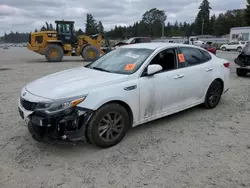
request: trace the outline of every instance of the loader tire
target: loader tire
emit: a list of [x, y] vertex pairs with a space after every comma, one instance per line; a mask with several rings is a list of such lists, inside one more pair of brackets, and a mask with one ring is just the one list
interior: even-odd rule
[[47, 45], [47, 46], [45, 50], [45, 56], [47, 60], [47, 61], [52, 62], [60, 62], [63, 58], [64, 54], [63, 50], [61, 46], [56, 44], [51, 44]]
[[95, 60], [100, 57], [100, 52], [95, 46], [89, 45], [85, 47], [84, 47], [81, 54], [82, 58], [87, 61], [91, 61]]

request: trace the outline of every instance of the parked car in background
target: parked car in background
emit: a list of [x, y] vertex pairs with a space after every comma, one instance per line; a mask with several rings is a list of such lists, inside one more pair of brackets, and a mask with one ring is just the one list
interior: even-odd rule
[[118, 47], [130, 44], [144, 43], [151, 42], [151, 38], [147, 37], [134, 37], [132, 38], [131, 38], [125, 41], [119, 42], [117, 44], [116, 43], [114, 47]]
[[217, 48], [215, 47], [210, 43], [206, 43], [206, 44], [201, 45], [201, 47], [212, 53], [216, 55]]
[[219, 48], [223, 51], [238, 50], [236, 51], [241, 52], [244, 47], [247, 43], [244, 41], [240, 41], [238, 42], [231, 42], [227, 44], [222, 45], [222, 46]]
[[44, 141], [45, 137], [54, 140], [61, 139], [72, 141], [86, 140], [99, 147], [105, 148], [113, 146], [119, 143], [123, 138], [129, 129], [136, 126], [192, 107], [201, 104], [208, 109], [214, 108], [218, 105], [223, 94], [228, 91], [229, 85], [230, 63], [226, 60], [209, 53], [205, 50], [199, 47], [189, 45], [170, 43], [140, 43], [142, 44], [125, 45], [110, 52], [84, 67], [78, 67], [49, 75], [34, 81], [23, 87], [20, 94], [19, 105], [19, 110], [20, 116], [28, 122], [28, 128], [33, 138], [39, 141]]

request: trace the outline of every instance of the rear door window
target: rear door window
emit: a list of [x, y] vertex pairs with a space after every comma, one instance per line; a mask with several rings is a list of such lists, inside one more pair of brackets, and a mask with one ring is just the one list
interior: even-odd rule
[[180, 51], [184, 58], [184, 59], [181, 60], [179, 56], [179, 58], [180, 66], [178, 67], [183, 67], [183, 63], [185, 68], [186, 67], [202, 64], [200, 63], [202, 63], [206, 62], [206, 58], [204, 58], [204, 57], [200, 50], [195, 48], [189, 47], [180, 47]]
[[142, 39], [140, 38], [136, 38], [135, 41], [135, 43], [141, 43], [142, 41]]
[[201, 50], [199, 51], [201, 52], [203, 56], [204, 62], [209, 61], [213, 58], [211, 56], [207, 51]]

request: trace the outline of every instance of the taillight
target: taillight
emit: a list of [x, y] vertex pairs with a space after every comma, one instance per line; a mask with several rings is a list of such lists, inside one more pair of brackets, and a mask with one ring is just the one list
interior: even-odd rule
[[230, 63], [228, 62], [223, 64], [225, 66], [223, 67], [229, 68], [230, 67]]

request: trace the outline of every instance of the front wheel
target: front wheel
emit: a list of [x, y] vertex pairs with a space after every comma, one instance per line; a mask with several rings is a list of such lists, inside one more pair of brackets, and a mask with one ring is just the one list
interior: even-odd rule
[[242, 50], [242, 47], [238, 47], [237, 50], [239, 52], [243, 51]]
[[85, 47], [84, 47], [81, 53], [82, 58], [87, 61], [91, 61], [95, 60], [100, 57], [100, 51], [95, 46], [89, 45]]
[[129, 116], [125, 108], [118, 104], [112, 103], [113, 104], [108, 104], [102, 107], [95, 112], [91, 119], [89, 124], [87, 128], [87, 137], [90, 143], [91, 143], [101, 148], [106, 148], [111, 147], [119, 143], [124, 137], [130, 126]]
[[213, 81], [208, 90], [206, 94], [204, 105], [204, 106], [206, 109], [210, 109], [214, 108], [219, 104], [221, 97], [221, 96], [223, 92], [223, 86], [221, 82], [217, 80]]
[[222, 51], [226, 51], [226, 48], [224, 47], [221, 48]]

